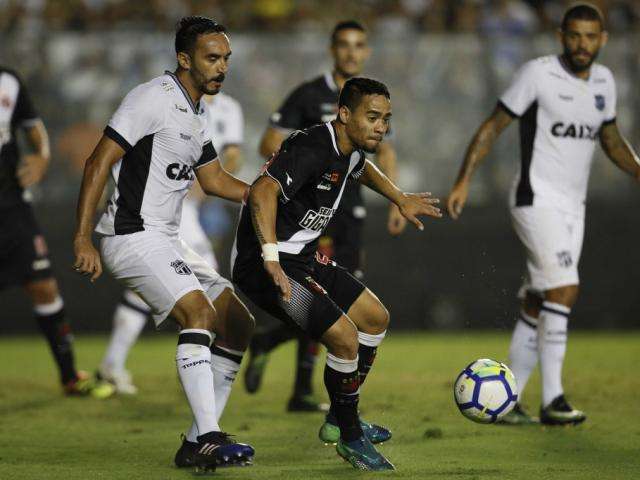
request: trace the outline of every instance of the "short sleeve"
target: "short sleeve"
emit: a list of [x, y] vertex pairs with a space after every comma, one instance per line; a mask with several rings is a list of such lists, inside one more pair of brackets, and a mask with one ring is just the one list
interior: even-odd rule
[[105, 135], [115, 141], [126, 151], [134, 147], [139, 140], [149, 135], [157, 132], [162, 128], [165, 110], [159, 103], [159, 99], [156, 92], [151, 89], [147, 83], [137, 87], [127, 94], [109, 122], [105, 130]]
[[229, 109], [227, 118], [228, 122], [226, 134], [225, 135], [223, 148], [229, 145], [239, 145], [243, 143], [244, 139], [244, 121], [242, 109], [239, 103], [235, 102], [230, 103], [231, 108]]
[[218, 155], [213, 145], [212, 140], [208, 139], [203, 145], [202, 149], [202, 153], [199, 159], [196, 163], [193, 168], [197, 169], [206, 165], [218, 159]]
[[[275, 153], [271, 160], [267, 163], [264, 174], [274, 179], [279, 183], [282, 193], [282, 200], [286, 202], [293, 198], [298, 190], [310, 182], [315, 180], [322, 172], [323, 161], [317, 155], [312, 148], [285, 141], [278, 152]], [[305, 133], [297, 132], [292, 135], [303, 134]]]
[[271, 115], [270, 120], [270, 125], [275, 128], [288, 131], [303, 128], [304, 110], [303, 112], [304, 100], [304, 92], [302, 86], [292, 92], [278, 110]]
[[617, 91], [614, 78], [612, 74], [609, 75], [610, 81], [610, 85], [608, 97], [605, 101], [604, 112], [604, 119], [603, 124], [607, 124], [614, 123], [616, 119], [617, 113]]
[[531, 104], [535, 101], [537, 96], [535, 63], [533, 61], [525, 64], [516, 74], [511, 84], [500, 98], [499, 103], [512, 117], [519, 117], [524, 114]]
[[355, 181], [358, 181], [363, 174], [365, 169], [366, 163], [366, 158], [364, 154], [365, 153], [360, 153], [360, 158], [358, 162], [350, 174], [350, 178]]
[[24, 126], [29, 126], [38, 120], [39, 120], [39, 116], [32, 102], [24, 83], [18, 78], [18, 95], [16, 100], [16, 104], [12, 120], [15, 125]]

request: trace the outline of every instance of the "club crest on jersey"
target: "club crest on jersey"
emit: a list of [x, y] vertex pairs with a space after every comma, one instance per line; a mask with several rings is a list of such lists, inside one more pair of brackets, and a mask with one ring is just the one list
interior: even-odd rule
[[184, 275], [191, 275], [192, 271], [188, 265], [182, 260], [178, 259], [170, 263], [170, 266], [174, 268], [177, 274]]
[[301, 221], [299, 223], [300, 226], [306, 229], [318, 232], [322, 231], [327, 225], [334, 213], [333, 208], [321, 207], [319, 212], [308, 210]]
[[603, 111], [605, 107], [605, 98], [603, 95], [597, 94], [595, 96], [595, 104], [596, 108], [600, 111]]
[[193, 180], [192, 167], [187, 165], [177, 163], [173, 163], [168, 165], [166, 169], [166, 173], [167, 177], [173, 180]]

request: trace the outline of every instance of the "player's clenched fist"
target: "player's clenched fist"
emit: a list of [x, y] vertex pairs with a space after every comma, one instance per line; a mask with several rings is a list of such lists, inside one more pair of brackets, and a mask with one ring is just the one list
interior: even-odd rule
[[287, 276], [283, 270], [279, 262], [273, 261], [264, 261], [264, 267], [274, 283], [279, 289], [282, 294], [284, 301], [289, 302], [291, 297], [291, 288], [289, 280]]
[[404, 199], [398, 204], [401, 214], [417, 227], [421, 232], [424, 228], [424, 226], [417, 218], [418, 215], [425, 215], [437, 218], [443, 217], [439, 208], [434, 205], [439, 203], [439, 199], [431, 197], [431, 193], [425, 192], [420, 193], [403, 193]]
[[463, 182], [455, 185], [452, 190], [448, 198], [447, 207], [449, 215], [454, 219], [458, 219], [466, 202], [468, 195], [468, 182]]
[[76, 237], [74, 241], [74, 252], [76, 259], [73, 267], [76, 272], [85, 275], [91, 275], [91, 282], [93, 282], [101, 275], [102, 271], [100, 256], [98, 252], [93, 245], [90, 238], [86, 237]]

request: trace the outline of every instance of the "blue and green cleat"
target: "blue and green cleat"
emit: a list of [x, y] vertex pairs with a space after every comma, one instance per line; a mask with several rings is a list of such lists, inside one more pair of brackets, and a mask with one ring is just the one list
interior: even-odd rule
[[349, 463], [355, 468], [360, 470], [379, 471], [395, 470], [394, 465], [380, 453], [376, 449], [370, 441], [364, 436], [356, 440], [349, 442], [345, 442], [339, 438], [336, 446], [336, 450], [339, 456]]
[[[360, 424], [366, 438], [373, 444], [380, 444], [391, 439], [392, 435], [389, 429], [382, 426], [370, 423], [360, 419]], [[335, 419], [328, 415], [325, 422], [321, 427], [318, 434], [320, 440], [326, 444], [337, 444], [340, 437], [340, 429]]]

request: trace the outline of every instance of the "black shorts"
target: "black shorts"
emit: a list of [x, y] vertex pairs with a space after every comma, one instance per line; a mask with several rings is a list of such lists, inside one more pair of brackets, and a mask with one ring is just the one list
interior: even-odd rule
[[344, 213], [338, 213], [332, 218], [323, 234], [319, 239], [318, 250], [323, 254], [335, 261], [360, 279], [364, 268], [364, 254], [362, 242], [364, 225], [364, 219], [356, 218], [351, 215]]
[[282, 260], [281, 265], [290, 280], [292, 292], [291, 302], [287, 303], [283, 301], [279, 292], [264, 268], [262, 260], [258, 259], [249, 265], [234, 265], [233, 281], [246, 296], [260, 308], [279, 319], [291, 327], [307, 334], [312, 338], [318, 340], [341, 316], [347, 312], [366, 287], [345, 269], [329, 259], [318, 254], [310, 263], [301, 263]]
[[32, 281], [40, 280], [52, 277], [51, 263], [48, 257], [48, 249], [44, 238], [39, 228], [30, 205], [26, 204], [14, 208], [0, 211], [0, 289], [15, 285], [23, 285]]

